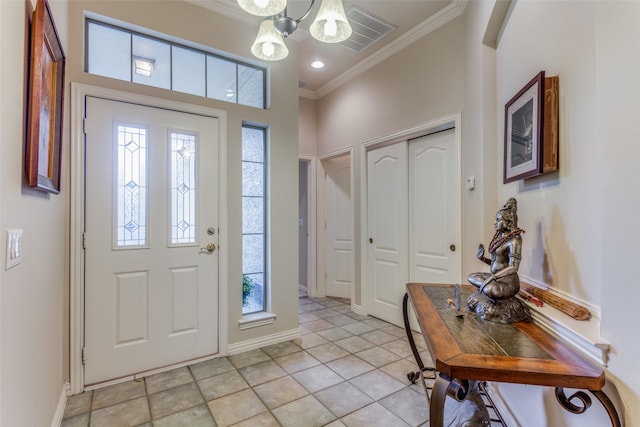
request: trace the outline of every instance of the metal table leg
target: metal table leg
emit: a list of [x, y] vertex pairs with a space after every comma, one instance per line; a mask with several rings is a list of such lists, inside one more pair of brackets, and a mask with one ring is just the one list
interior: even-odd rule
[[[591, 400], [587, 394], [583, 391], [578, 391], [568, 397], [566, 396], [562, 387], [557, 387], [555, 390], [556, 397], [560, 405], [566, 410], [575, 414], [583, 414], [591, 405]], [[621, 423], [618, 412], [606, 393], [601, 390], [589, 390], [589, 392], [595, 396], [606, 410], [612, 424], [612, 427], [621, 427]], [[575, 404], [574, 401], [579, 401], [579, 404]]]

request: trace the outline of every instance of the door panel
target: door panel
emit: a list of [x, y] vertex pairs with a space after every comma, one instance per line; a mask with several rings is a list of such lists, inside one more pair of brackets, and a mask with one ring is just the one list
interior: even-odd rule
[[326, 253], [326, 295], [347, 298], [351, 298], [354, 257], [353, 252], [353, 211], [351, 197], [351, 176], [350, 155], [345, 155], [338, 158], [323, 161], [325, 172], [325, 193]]
[[408, 215], [407, 186], [407, 143], [401, 143], [371, 150], [367, 153], [368, 231], [368, 284], [368, 313], [397, 325], [402, 325], [401, 304], [405, 285], [408, 279], [407, 240]]
[[410, 234], [410, 281], [436, 283], [454, 283], [461, 280], [460, 232], [460, 180], [457, 165], [457, 151], [455, 141], [455, 129], [451, 129], [412, 140], [409, 144], [409, 174]]
[[89, 97], [86, 102], [86, 153], [85, 168], [86, 186], [85, 209], [86, 218], [85, 285], [85, 384], [94, 384], [217, 353], [218, 349], [218, 250], [203, 250], [209, 244], [217, 245], [218, 199], [218, 120], [214, 118]]

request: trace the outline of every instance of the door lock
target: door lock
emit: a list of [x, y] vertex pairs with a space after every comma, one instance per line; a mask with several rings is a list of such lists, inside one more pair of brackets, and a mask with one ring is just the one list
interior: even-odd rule
[[451, 244], [450, 247], [449, 247], [452, 252], [455, 252], [456, 248], [457, 247], [453, 244]]

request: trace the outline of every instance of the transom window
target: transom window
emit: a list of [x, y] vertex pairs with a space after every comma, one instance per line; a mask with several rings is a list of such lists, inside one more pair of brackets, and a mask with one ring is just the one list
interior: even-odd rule
[[89, 73], [161, 88], [263, 109], [266, 108], [266, 69], [261, 67], [188, 46], [172, 42], [87, 18], [86, 25], [86, 42], [87, 50], [85, 70]]

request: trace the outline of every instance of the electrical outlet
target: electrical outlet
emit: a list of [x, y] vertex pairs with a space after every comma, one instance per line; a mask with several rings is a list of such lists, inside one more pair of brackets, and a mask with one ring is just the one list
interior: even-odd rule
[[22, 249], [22, 237], [23, 229], [14, 229], [12, 230], [7, 230], [6, 260], [6, 271], [13, 267], [21, 263]]

